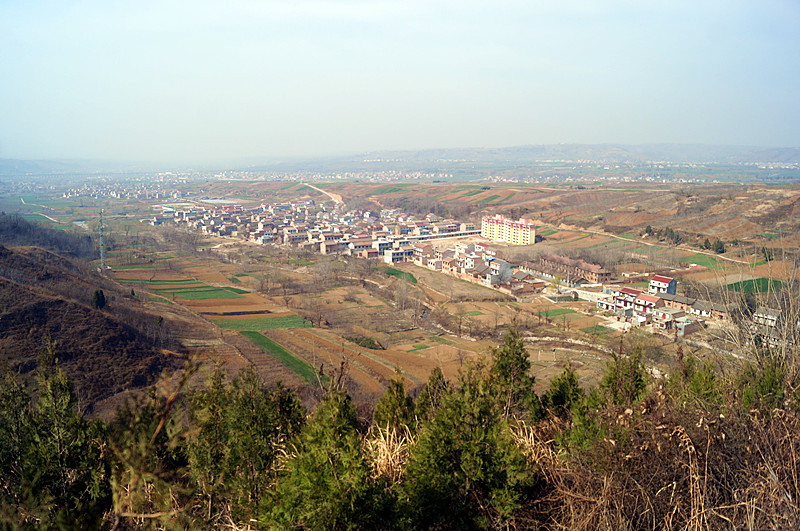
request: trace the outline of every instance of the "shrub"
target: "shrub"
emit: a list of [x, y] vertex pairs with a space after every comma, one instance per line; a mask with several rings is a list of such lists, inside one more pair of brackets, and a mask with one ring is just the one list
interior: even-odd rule
[[737, 379], [737, 389], [741, 390], [740, 398], [742, 407], [746, 410], [753, 408], [768, 410], [782, 407], [784, 400], [784, 373], [778, 362], [771, 358], [767, 359], [758, 364], [751, 363], [744, 368]]
[[349, 341], [354, 343], [364, 348], [375, 350], [386, 350], [383, 346], [373, 338], [364, 336], [351, 336], [344, 338]]
[[544, 397], [545, 405], [551, 409], [555, 414], [563, 418], [566, 417], [573, 406], [583, 399], [585, 394], [582, 388], [579, 386], [576, 373], [571, 364], [568, 364], [562, 373], [551, 381], [550, 388]]
[[536, 478], [534, 471], [530, 468], [522, 451], [515, 443], [503, 413], [505, 404], [502, 397], [498, 396], [491, 376], [481, 369], [470, 367], [461, 378], [460, 387], [452, 393], [445, 396], [442, 406], [431, 422], [421, 425], [419, 439], [412, 451], [403, 481], [399, 486], [401, 523], [409, 528], [444, 529], [500, 528], [513, 527], [516, 512], [524, 503], [527, 491], [533, 484]]

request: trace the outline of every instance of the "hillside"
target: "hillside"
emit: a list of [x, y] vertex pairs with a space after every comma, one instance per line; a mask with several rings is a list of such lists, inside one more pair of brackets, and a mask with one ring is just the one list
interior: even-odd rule
[[[123, 296], [106, 280], [82, 270], [80, 266], [64, 258], [39, 248], [10, 249], [0, 245], [0, 355], [12, 370], [24, 375], [36, 370], [38, 357], [49, 339], [55, 347], [54, 352], [59, 364], [73, 379], [82, 404], [91, 409], [95, 403], [125, 390], [150, 385], [164, 370], [176, 368], [181, 365], [179, 358], [163, 351], [153, 338], [127, 324], [136, 321], [132, 316], [130, 301], [120, 304], [111, 301], [123, 300]], [[95, 309], [89, 305], [94, 289], [102, 288], [109, 302], [106, 309]]]
[[390, 185], [349, 183], [329, 185], [325, 188], [341, 195], [348, 204], [369, 205], [401, 208], [414, 213], [433, 212], [462, 219], [469, 217], [478, 222], [481, 215], [501, 213], [515, 217], [526, 217], [553, 225], [566, 224], [586, 229], [605, 230], [617, 233], [641, 231], [648, 225], [666, 227], [703, 237], [760, 240], [764, 233], [794, 235], [800, 228], [800, 189], [796, 186], [777, 187], [761, 185], [731, 187], [716, 185], [697, 186], [656, 185], [618, 186], [589, 184], [578, 186], [540, 186], [516, 184], [396, 184]]

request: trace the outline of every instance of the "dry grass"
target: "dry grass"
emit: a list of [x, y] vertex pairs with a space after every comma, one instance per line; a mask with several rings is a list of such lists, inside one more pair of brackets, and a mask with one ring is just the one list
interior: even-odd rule
[[403, 432], [387, 428], [374, 427], [364, 440], [364, 449], [375, 478], [383, 478], [393, 485], [399, 483], [404, 473], [410, 448], [415, 443], [414, 438], [407, 426]]
[[608, 434], [588, 449], [563, 451], [556, 441], [570, 426], [554, 421], [528, 426], [520, 423], [511, 429], [514, 439], [532, 464], [540, 470], [545, 484], [537, 500], [533, 500], [527, 509], [537, 526], [552, 529], [588, 530], [651, 529], [698, 531], [720, 529], [797, 529], [800, 525], [800, 470], [799, 466], [800, 420], [796, 411], [776, 410], [764, 415], [752, 412], [728, 418], [699, 411], [679, 411], [665, 394], [656, 393], [632, 409], [612, 409], [600, 413], [601, 421], [609, 428]]

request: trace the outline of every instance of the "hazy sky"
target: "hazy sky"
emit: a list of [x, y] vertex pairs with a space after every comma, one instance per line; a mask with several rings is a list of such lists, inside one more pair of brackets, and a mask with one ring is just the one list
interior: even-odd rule
[[800, 146], [800, 3], [796, 1], [611, 0], [485, 1], [305, 1], [51, 1], [0, 0], [0, 158], [82, 158], [193, 162], [252, 156], [302, 156], [373, 150], [449, 147], [490, 147], [551, 143], [645, 143], [658, 142]]

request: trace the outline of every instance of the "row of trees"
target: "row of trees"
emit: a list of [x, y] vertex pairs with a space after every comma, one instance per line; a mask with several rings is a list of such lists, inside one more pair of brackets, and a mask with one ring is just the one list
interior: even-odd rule
[[724, 242], [718, 239], [713, 242], [713, 245], [707, 237], [700, 246], [703, 249], [708, 250], [712, 250], [716, 253], [721, 254], [725, 252], [726, 248]]
[[653, 235], [659, 240], [665, 240], [670, 243], [677, 244], [681, 242], [682, 238], [681, 234], [677, 231], [667, 226], [665, 229], [653, 229], [651, 225], [647, 225], [644, 232], [648, 235]]
[[645, 528], [723, 528], [744, 526], [792, 528], [800, 521], [798, 474], [798, 393], [780, 363], [752, 364], [728, 380], [720, 382], [709, 364], [679, 354], [679, 368], [667, 379], [653, 380], [641, 364], [641, 348], [613, 359], [597, 387], [584, 391], [569, 364], [542, 394], [536, 394], [525, 345], [516, 330], [510, 330], [487, 364], [470, 365], [453, 384], [436, 369], [415, 401], [408, 396], [398, 372], [374, 410], [373, 420], [358, 418], [353, 402], [333, 378], [324, 398], [309, 415], [293, 392], [281, 386], [265, 387], [252, 369], [229, 381], [220, 371], [201, 389], [185, 391], [191, 369], [176, 390], [161, 389], [125, 406], [112, 423], [86, 420], [77, 411], [70, 383], [55, 363], [44, 358], [36, 382], [28, 389], [6, 371], [0, 387], [0, 517], [8, 528], [132, 528], [161, 526], [181, 528], [356, 529]]

